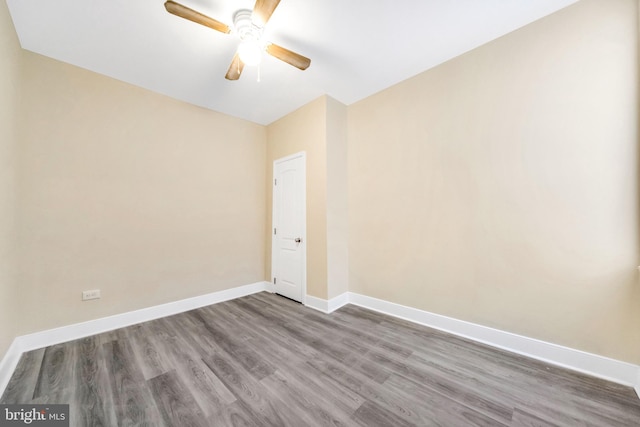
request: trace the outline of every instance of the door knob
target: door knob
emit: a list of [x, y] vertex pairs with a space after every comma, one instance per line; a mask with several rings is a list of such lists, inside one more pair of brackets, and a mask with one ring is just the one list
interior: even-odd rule
[[301, 243], [301, 238], [295, 238], [295, 242], [297, 243]]

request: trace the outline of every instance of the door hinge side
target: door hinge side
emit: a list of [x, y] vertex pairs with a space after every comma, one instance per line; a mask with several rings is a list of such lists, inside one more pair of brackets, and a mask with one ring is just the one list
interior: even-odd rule
[[278, 229], [274, 228], [274, 235], [277, 235], [277, 230]]
[[277, 179], [274, 179], [274, 186], [277, 186]]
[[275, 283], [276, 285], [277, 280], [274, 276], [273, 282], [275, 286]]

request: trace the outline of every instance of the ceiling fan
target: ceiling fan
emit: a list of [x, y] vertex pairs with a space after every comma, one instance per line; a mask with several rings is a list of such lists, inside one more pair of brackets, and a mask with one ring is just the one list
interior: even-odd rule
[[[238, 80], [245, 65], [256, 65], [260, 62], [262, 51], [266, 51], [270, 55], [287, 63], [301, 70], [307, 69], [311, 63], [310, 59], [276, 44], [266, 41], [262, 38], [264, 27], [279, 4], [280, 0], [256, 0], [253, 11], [246, 9], [238, 10], [234, 15], [234, 26], [241, 42], [225, 76], [229, 80]], [[227, 34], [231, 32], [231, 28], [225, 24], [176, 2], [169, 0], [164, 3], [167, 11], [172, 14], [221, 32]]]

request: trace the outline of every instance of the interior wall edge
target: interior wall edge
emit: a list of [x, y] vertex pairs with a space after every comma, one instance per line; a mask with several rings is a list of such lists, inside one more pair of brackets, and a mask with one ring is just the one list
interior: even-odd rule
[[20, 336], [16, 337], [0, 362], [0, 396], [3, 393], [17, 365], [21, 355], [25, 352], [93, 335], [176, 314], [260, 292], [270, 289], [268, 281], [249, 284], [211, 293], [132, 311], [79, 323]]

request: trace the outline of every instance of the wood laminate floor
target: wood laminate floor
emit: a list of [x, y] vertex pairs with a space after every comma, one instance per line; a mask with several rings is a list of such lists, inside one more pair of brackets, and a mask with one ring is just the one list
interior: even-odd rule
[[70, 403], [72, 426], [355, 426], [640, 426], [640, 401], [631, 388], [582, 375], [351, 305], [346, 306], [327, 316], [276, 295], [261, 293], [110, 332], [25, 353], [3, 395], [1, 403]]

